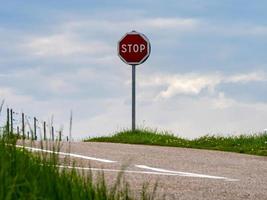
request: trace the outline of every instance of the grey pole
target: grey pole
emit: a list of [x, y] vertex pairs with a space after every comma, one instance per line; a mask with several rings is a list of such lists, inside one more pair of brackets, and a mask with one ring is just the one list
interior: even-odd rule
[[10, 132], [10, 111], [8, 107], [7, 110], [7, 128], [6, 126], [7, 130], [7, 134], [11, 133]]
[[22, 114], [22, 127], [23, 141], [25, 138], [25, 117], [23, 112]]
[[43, 128], [44, 130], [43, 129], [44, 133], [44, 140], [46, 140], [46, 122], [44, 120], [43, 124]]
[[62, 133], [63, 132], [59, 131], [59, 141], [61, 141], [61, 137]]
[[136, 65], [132, 65], [132, 131], [135, 131], [136, 125], [135, 121], [136, 119], [136, 102], [135, 104], [136, 98], [136, 82], [135, 84], [136, 80]]
[[52, 141], [54, 141], [54, 127], [52, 125], [51, 129], [52, 128], [51, 132], [52, 134]]
[[10, 129], [12, 135], [13, 133], [13, 109], [10, 109], [10, 116], [11, 120], [10, 118], [11, 126], [11, 131]]
[[37, 140], [37, 122], [36, 124], [37, 120], [35, 116], [34, 119], [34, 140]]

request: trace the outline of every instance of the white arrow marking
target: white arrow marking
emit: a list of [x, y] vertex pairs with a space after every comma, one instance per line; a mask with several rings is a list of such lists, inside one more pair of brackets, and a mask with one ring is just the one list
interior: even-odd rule
[[204, 178], [215, 179], [219, 179], [229, 181], [240, 181], [237, 179], [232, 179], [225, 177], [215, 176], [203, 174], [199, 174], [195, 173], [185, 172], [169, 170], [158, 168], [151, 167], [144, 165], [134, 165], [137, 167], [143, 169], [148, 169], [154, 171], [165, 173], [178, 174], [176, 175], [190, 177]]
[[62, 168], [72, 169], [85, 170], [97, 171], [110, 172], [118, 172], [129, 173], [144, 174], [161, 175], [173, 176], [177, 176], [177, 174], [167, 173], [158, 172], [144, 171], [127, 170], [108, 169], [96, 168], [79, 167], [71, 166], [57, 165], [57, 167]]

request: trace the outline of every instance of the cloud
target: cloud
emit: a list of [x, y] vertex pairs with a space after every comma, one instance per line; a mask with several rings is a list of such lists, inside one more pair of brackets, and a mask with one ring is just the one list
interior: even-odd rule
[[218, 27], [217, 30], [218, 31], [225, 35], [234, 36], [248, 36], [252, 37], [261, 36], [266, 37], [267, 35], [267, 26], [262, 25], [248, 24], [244, 25], [242, 24], [233, 24], [231, 25]]
[[157, 97], [160, 98], [167, 99], [179, 94], [186, 95], [199, 95], [202, 91], [206, 90], [210, 93], [214, 92], [216, 86], [220, 84], [227, 83], [245, 83], [258, 81], [260, 82], [267, 81], [267, 77], [265, 73], [259, 72], [250, 72], [252, 73], [239, 74], [227, 76], [217, 73], [213, 74], [193, 74], [195, 73], [188, 74], [159, 74], [155, 75], [155, 74], [148, 76], [142, 78], [140, 84], [141, 87], [164, 87], [167, 89], [161, 89]]
[[239, 74], [228, 77], [226, 77], [224, 81], [226, 82], [235, 83], [244, 83], [256, 81], [267, 81], [267, 75], [263, 72], [251, 72], [253, 73], [243, 74]]
[[[93, 17], [57, 22], [48, 32], [27, 30], [0, 31], [1, 37], [2, 51], [0, 81], [2, 86], [0, 90], [0, 98], [5, 98], [9, 105], [25, 110], [30, 114], [46, 119], [54, 113], [57, 124], [67, 122], [70, 108], [74, 110], [74, 137], [85, 137], [89, 135], [103, 135], [122, 128], [130, 127], [131, 106], [130, 85], [123, 85], [127, 80], [131, 80], [129, 68], [120, 62], [116, 54], [116, 43], [123, 33], [135, 29], [149, 34], [153, 40], [153, 55], [160, 55], [148, 61], [148, 66], [156, 64], [154, 69], [162, 71], [155, 74], [144, 71], [143, 76], [137, 83], [140, 88], [137, 93], [137, 118], [139, 126], [145, 120], [145, 125], [172, 131], [179, 133], [183, 136], [194, 137], [204, 134], [221, 132], [226, 133], [237, 131], [243, 132], [261, 130], [266, 123], [267, 106], [263, 103], [244, 103], [243, 99], [239, 102], [230, 96], [218, 86], [225, 84], [229, 84], [234, 87], [238, 84], [247, 84], [266, 81], [266, 73], [258, 71], [249, 73], [238, 73], [241, 69], [235, 66], [234, 72], [225, 68], [223, 72], [207, 72], [209, 68], [203, 65], [191, 68], [187, 71], [199, 71], [200, 66], [206, 73], [171, 73], [165, 62], [169, 55], [174, 59], [169, 61], [175, 66], [179, 61], [176, 50], [182, 49], [181, 57], [196, 53], [193, 49], [198, 46], [194, 44], [195, 40], [204, 35], [204, 39], [212, 37], [212, 41], [225, 42], [220, 38], [225, 35], [232, 36], [264, 36], [266, 31], [264, 26], [254, 26], [245, 27], [239, 24], [217, 24], [207, 19], [170, 17], [145, 17], [141, 15], [118, 19]], [[177, 41], [181, 39], [182, 34], [186, 46], [177, 46]], [[206, 41], [205, 47], [211, 45], [210, 41]], [[186, 66], [190, 66], [190, 60], [186, 60]], [[173, 71], [183, 70], [187, 68], [178, 68]], [[210, 52], [203, 52], [202, 58]], [[12, 74], [4, 74], [10, 70]], [[187, 39], [188, 33], [193, 33]], [[174, 48], [171, 53], [169, 47]], [[9, 59], [10, 63], [3, 63]], [[206, 65], [210, 65], [208, 59]]]
[[234, 105], [235, 104], [237, 104], [237, 102], [230, 98], [225, 97], [225, 94], [223, 92], [219, 92], [219, 94], [217, 98], [212, 99], [212, 106], [213, 104], [214, 108], [219, 109], [225, 109], [230, 107]]
[[62, 25], [63, 30], [67, 30], [71, 31], [74, 30], [78, 30], [81, 28], [88, 27], [92, 28], [92, 27], [97, 30], [101, 29], [105, 29], [110, 31], [112, 30], [117, 32], [121, 32], [123, 30], [129, 30], [130, 27], [134, 27], [138, 29], [147, 29], [147, 30], [151, 29], [155, 30], [156, 29], [164, 29], [164, 31], [169, 30], [175, 30], [180, 29], [179, 30], [184, 32], [185, 31], [191, 30], [197, 27], [200, 23], [199, 19], [193, 18], [179, 18], [175, 17], [171, 18], [165, 17], [157, 17], [153, 18], [141, 17], [137, 19], [129, 19], [125, 20], [121, 19], [117, 20], [105, 20], [95, 19], [79, 20], [75, 20], [67, 22]]
[[106, 54], [111, 53], [114, 48], [111, 47], [107, 44], [101, 41], [89, 41], [83, 42], [85, 41], [80, 41], [76, 38], [67, 34], [56, 34], [58, 35], [42, 36], [36, 36], [27, 41], [27, 45], [25, 45], [28, 50], [33, 54], [39, 56], [51, 56], [55, 57], [60, 56], [68, 56], [76, 54], [85, 54], [89, 55]]
[[[12, 106], [12, 108], [21, 109], [22, 107], [22, 105], [33, 105], [34, 100], [33, 99], [30, 95], [20, 94], [16, 92], [17, 91], [9, 87], [5, 87], [1, 86], [0, 89], [0, 101], [5, 100], [4, 109], [8, 106]], [[1, 127], [6, 121], [5, 116], [2, 112], [0, 117]], [[4, 111], [5, 110], [1, 111], [4, 112]], [[19, 111], [18, 109], [17, 111]]]
[[[192, 138], [206, 134], [234, 134], [247, 133], [261, 131], [266, 128], [267, 110], [267, 104], [261, 103], [246, 103], [238, 102], [220, 93], [218, 96], [193, 98], [186, 96], [164, 101], [152, 101], [148, 104], [137, 104], [137, 122], [138, 126], [146, 126], [163, 130], [167, 130], [184, 137]], [[80, 99], [60, 99], [38, 100], [26, 95], [17, 94], [11, 89], [0, 87], [0, 93], [1, 97], [5, 97], [6, 101], [10, 105], [18, 112], [22, 107], [26, 114], [30, 116], [35, 116], [40, 120], [49, 120], [53, 114], [55, 120], [54, 123], [56, 130], [63, 124], [64, 126], [64, 136], [66, 136], [68, 127], [69, 113], [70, 109], [74, 111], [73, 122], [73, 138], [84, 138], [90, 136], [97, 136], [109, 134], [115, 131], [121, 130], [124, 128], [130, 127], [131, 113], [130, 103], [126, 103], [126, 95], [119, 98], [92, 99], [88, 98]]]
[[183, 96], [178, 98], [168, 99], [165, 101], [153, 101], [148, 104], [139, 106], [138, 111], [138, 125], [145, 121], [145, 126], [157, 128], [164, 130], [169, 130], [174, 132], [172, 133], [185, 137], [193, 138], [207, 134], [220, 134], [224, 135], [231, 134], [243, 134], [259, 132], [266, 128], [267, 110], [267, 103], [243, 103], [224, 96], [222, 93], [215, 97], [206, 97], [193, 98], [189, 96]]
[[135, 26], [138, 26], [156, 29], [176, 29], [174, 30], [180, 29], [182, 32], [182, 29], [191, 30], [195, 28], [199, 25], [199, 20], [191, 18], [152, 18], [150, 19], [142, 19], [138, 21], [136, 21], [133, 23], [137, 25]]
[[6, 101], [6, 102], [10, 103], [12, 102], [16, 104], [19, 102], [31, 102], [33, 100], [31, 96], [29, 95], [21, 95], [17, 94], [15, 90], [9, 87], [0, 87], [0, 97], [7, 100]]
[[220, 77], [215, 75], [213, 76], [208, 76], [188, 75], [176, 75], [176, 76], [168, 78], [166, 81], [168, 85], [167, 89], [163, 91], [160, 92], [159, 97], [166, 98], [170, 98], [177, 94], [196, 95], [206, 88], [210, 91], [214, 90], [214, 88], [220, 81]]
[[61, 96], [66, 95], [70, 95], [78, 91], [78, 87], [76, 87], [74, 83], [73, 85], [73, 80], [75, 80], [74, 74], [70, 72], [60, 72], [45, 74], [43, 70], [39, 67], [23, 70], [18, 70], [12, 74], [5, 78], [10, 79], [11, 77], [15, 81], [19, 81], [23, 82], [23, 87], [20, 86], [14, 87], [14, 90], [21, 91], [22, 88], [28, 88], [29, 92], [24, 90], [24, 92], [28, 93], [34, 93], [30, 95], [37, 97], [39, 93], [40, 94], [50, 96], [51, 99], [54, 95], [59, 95]]
[[219, 23], [212, 20], [198, 17], [146, 17], [142, 16], [137, 18], [126, 18], [125, 20], [121, 19], [105, 19], [93, 18], [72, 20], [62, 24], [61, 29], [70, 31], [83, 29], [86, 27], [94, 28], [97, 32], [104, 29], [113, 33], [121, 33], [121, 31], [136, 29], [139, 30], [144, 30], [148, 32], [155, 31], [162, 31], [162, 33], [167, 32], [169, 35], [171, 31], [176, 34], [181, 33], [185, 33], [189, 32], [211, 34], [231, 36], [267, 36], [267, 26], [259, 24], [223, 22]]
[[116, 96], [119, 94], [123, 94], [125, 90], [123, 83], [128, 77], [124, 72], [128, 69], [124, 66], [123, 68], [110, 66], [101, 67], [101, 65], [96, 65], [68, 67], [61, 66], [57, 67], [49, 66], [41, 66], [43, 65], [24, 69], [24, 68], [14, 70], [7, 74], [3, 74], [0, 80], [0, 85], [11, 88], [13, 90], [17, 93], [30, 95], [35, 99], [60, 99], [64, 98], [69, 99], [92, 98], [100, 99], [105, 97]]

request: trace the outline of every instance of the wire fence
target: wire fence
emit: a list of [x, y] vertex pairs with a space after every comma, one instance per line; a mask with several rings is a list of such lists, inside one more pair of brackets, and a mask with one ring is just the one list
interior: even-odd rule
[[[38, 140], [49, 140], [53, 141], [57, 140], [61, 141], [64, 140], [69, 141], [69, 140], [68, 136], [64, 137], [63, 132], [63, 127], [56, 129], [53, 124], [53, 120], [52, 120], [48, 122], [44, 120], [37, 119], [36, 117], [28, 115], [23, 112], [19, 112], [11, 108], [6, 108], [6, 119], [0, 129], [2, 133], [4, 129], [5, 130], [9, 133], [13, 134], [17, 134], [20, 138], [21, 137], [25, 139]], [[0, 106], [0, 112], [2, 119], [3, 117], [3, 102]]]

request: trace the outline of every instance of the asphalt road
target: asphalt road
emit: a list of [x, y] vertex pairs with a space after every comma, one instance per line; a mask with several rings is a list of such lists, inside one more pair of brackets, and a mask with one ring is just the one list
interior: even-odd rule
[[[127, 166], [124, 174], [132, 189], [136, 192], [140, 191], [145, 182], [150, 183], [152, 187], [157, 181], [158, 185], [157, 194], [160, 200], [165, 193], [167, 199], [183, 199], [187, 200], [194, 199], [209, 199], [213, 200], [218, 199], [252, 199], [267, 200], [267, 157], [256, 156], [216, 151], [166, 147], [138, 145], [103, 143], [93, 143], [73, 142], [71, 145], [71, 157], [75, 160], [77, 168], [82, 167], [86, 169], [91, 168], [93, 172], [103, 170], [108, 183], [114, 183], [119, 171], [125, 166]], [[64, 157], [65, 153], [69, 151], [69, 147], [68, 143], [62, 143], [60, 151], [60, 155]], [[36, 144], [37, 149], [31, 149], [40, 152]]]

